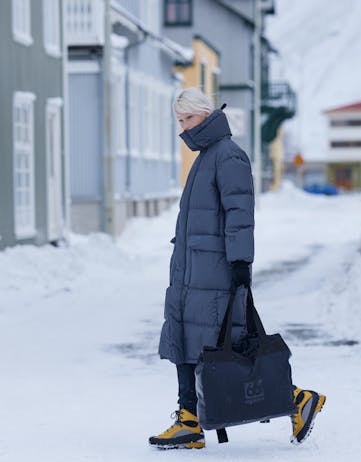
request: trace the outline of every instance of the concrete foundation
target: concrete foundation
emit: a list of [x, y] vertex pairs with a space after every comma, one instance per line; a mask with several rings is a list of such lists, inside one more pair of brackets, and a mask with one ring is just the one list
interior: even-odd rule
[[[115, 213], [115, 219], [116, 233], [120, 235], [126, 226], [127, 220], [133, 217], [154, 217], [158, 215], [169, 208], [173, 203], [178, 201], [180, 197], [170, 197], [130, 200], [121, 200], [117, 201]], [[102, 215], [101, 203], [96, 201], [83, 201], [81, 202], [73, 202], [71, 206], [71, 227], [73, 232], [83, 234], [88, 234], [94, 232], [104, 232], [104, 227]]]

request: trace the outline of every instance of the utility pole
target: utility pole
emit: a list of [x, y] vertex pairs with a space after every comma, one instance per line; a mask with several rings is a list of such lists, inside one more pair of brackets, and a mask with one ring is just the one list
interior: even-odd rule
[[105, 0], [104, 25], [103, 67], [103, 80], [104, 84], [103, 89], [104, 100], [103, 109], [104, 126], [103, 145], [104, 179], [104, 204], [105, 230], [115, 241], [116, 235], [116, 225], [115, 220], [116, 214], [115, 191], [115, 170], [114, 155], [112, 143], [112, 100], [111, 61], [111, 32], [112, 34], [110, 11], [110, 0]]
[[261, 45], [260, 41], [261, 33], [261, 0], [254, 0], [254, 34], [253, 38], [254, 46], [254, 116], [253, 124], [254, 128], [253, 132], [254, 134], [253, 146], [254, 152], [254, 165], [253, 169], [255, 178], [255, 193], [256, 207], [259, 207], [260, 196], [262, 187], [262, 168], [261, 145], [261, 117], [260, 110], [261, 88]]

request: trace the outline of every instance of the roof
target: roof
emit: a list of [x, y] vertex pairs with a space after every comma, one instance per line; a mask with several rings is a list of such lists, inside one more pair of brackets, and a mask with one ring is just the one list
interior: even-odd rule
[[186, 48], [175, 42], [167, 38], [153, 32], [147, 28], [145, 24], [131, 13], [125, 8], [118, 4], [117, 0], [111, 0], [110, 6], [113, 19], [115, 19], [134, 32], [139, 32], [149, 39], [157, 46], [176, 59], [184, 64], [189, 63], [193, 58], [193, 49]]
[[[254, 21], [254, 17], [247, 14], [239, 4], [239, 2], [232, 0], [215, 0], [222, 6], [232, 12], [236, 14], [247, 24], [252, 27], [255, 27]], [[275, 14], [276, 11], [275, 6], [275, 0], [260, 0], [260, 7], [261, 11], [264, 15], [269, 14]]]
[[361, 101], [359, 102], [347, 105], [337, 107], [323, 111], [325, 114], [338, 113], [340, 112], [361, 111]]
[[219, 57], [221, 53], [220, 52], [209, 40], [205, 39], [202, 35], [199, 34], [195, 34], [193, 37], [194, 39], [199, 40], [201, 41], [217, 54]]

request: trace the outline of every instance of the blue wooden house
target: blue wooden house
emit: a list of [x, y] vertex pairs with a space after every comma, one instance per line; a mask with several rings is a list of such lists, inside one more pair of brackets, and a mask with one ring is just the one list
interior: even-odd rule
[[79, 232], [105, 231], [115, 236], [124, 228], [127, 218], [140, 215], [153, 216], [171, 204], [179, 195], [179, 164], [180, 158], [176, 124], [171, 105], [176, 92], [180, 89], [181, 83], [172, 69], [174, 61], [180, 61], [185, 64], [191, 57], [190, 51], [163, 37], [161, 33], [162, 8], [159, 0], [136, 0], [132, 1], [116, 0], [67, 0], [67, 44], [68, 50], [67, 71], [68, 81], [71, 211], [72, 229]]

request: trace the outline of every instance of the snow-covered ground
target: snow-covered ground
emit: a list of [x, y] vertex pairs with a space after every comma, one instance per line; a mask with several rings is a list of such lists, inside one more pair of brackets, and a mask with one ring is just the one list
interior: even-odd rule
[[175, 366], [157, 357], [159, 333], [162, 324], [164, 291], [168, 283], [168, 264], [172, 246], [168, 241], [173, 237], [177, 206], [153, 219], [134, 218], [116, 245], [105, 235], [72, 236], [70, 246], [61, 248], [20, 246], [0, 252], [0, 458], [2, 462], [158, 461], [167, 460], [248, 461], [358, 461], [361, 433], [359, 418], [361, 407], [361, 313], [361, 195], [346, 195], [332, 198], [310, 196], [286, 184], [281, 192], [264, 194], [256, 217], [256, 262], [254, 266], [254, 291], [255, 301], [268, 331], [282, 333], [291, 346], [294, 383], [324, 392], [328, 398], [325, 408], [317, 419], [313, 433], [303, 445], [296, 447], [289, 443], [291, 425], [288, 418], [275, 419], [269, 425], [253, 424], [229, 429], [230, 444], [217, 445], [215, 432], [206, 432], [207, 447], [200, 451], [159, 451], [147, 446], [147, 437], [165, 429], [171, 422], [169, 415], [177, 406], [177, 388]]

